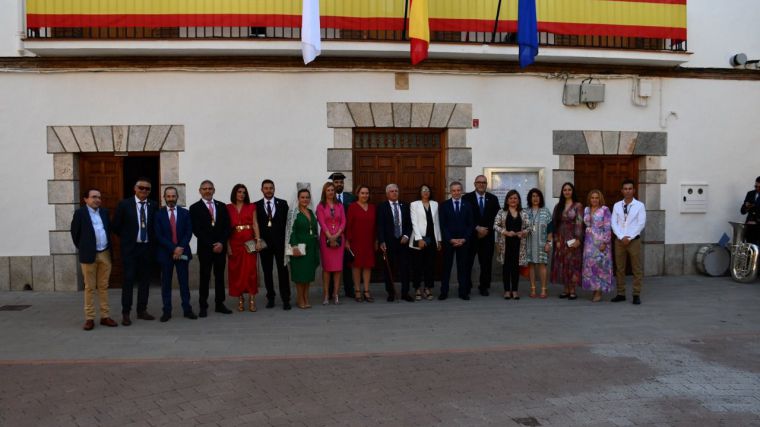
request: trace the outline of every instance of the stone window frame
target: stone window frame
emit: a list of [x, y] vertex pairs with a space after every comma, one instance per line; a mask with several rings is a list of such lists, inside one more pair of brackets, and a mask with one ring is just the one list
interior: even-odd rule
[[341, 172], [346, 176], [345, 186], [350, 192], [353, 188], [353, 129], [358, 128], [382, 128], [441, 129], [446, 132], [446, 145], [443, 149], [445, 160], [445, 177], [447, 184], [453, 181], [465, 181], [467, 167], [472, 167], [472, 148], [467, 146], [466, 130], [472, 128], [472, 103], [399, 103], [377, 102], [327, 102], [327, 127], [333, 129], [333, 146], [327, 149], [327, 172]]
[[645, 275], [652, 276], [666, 274], [682, 274], [690, 258], [681, 250], [680, 257], [676, 254], [668, 254], [668, 266], [665, 262], [665, 224], [666, 212], [661, 207], [661, 186], [667, 183], [667, 170], [662, 167], [662, 159], [667, 156], [667, 132], [612, 131], [590, 130], [554, 130], [553, 135], [553, 154], [559, 156], [559, 168], [552, 170], [552, 195], [556, 198], [560, 197], [562, 182], [574, 182], [574, 155], [626, 155], [639, 156], [639, 173], [637, 198], [645, 204], [647, 216], [646, 226], [642, 234], [643, 249], [642, 260]]
[[113, 125], [109, 126], [47, 126], [47, 153], [53, 156], [54, 178], [47, 183], [48, 203], [55, 209], [55, 229], [49, 231], [50, 256], [32, 257], [10, 257], [10, 290], [23, 288], [22, 281], [31, 284], [34, 290], [76, 291], [81, 289], [81, 274], [75, 248], [70, 238], [70, 223], [74, 212], [81, 204], [79, 169], [79, 155], [83, 153], [120, 153], [159, 152], [160, 190], [168, 186], [177, 187], [179, 194], [179, 203], [185, 205], [186, 186], [179, 178], [179, 154], [185, 151], [185, 130], [183, 125]]

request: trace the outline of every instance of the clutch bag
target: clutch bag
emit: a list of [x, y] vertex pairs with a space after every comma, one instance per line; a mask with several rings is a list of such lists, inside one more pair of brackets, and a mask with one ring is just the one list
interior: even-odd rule
[[265, 241], [266, 240], [260, 239], [259, 240], [259, 245], [260, 247], [257, 251], [257, 244], [256, 246], [257, 241], [254, 239], [250, 239], [252, 240], [245, 241], [244, 244], [245, 249], [247, 253], [253, 253], [266, 249], [268, 246]]
[[305, 243], [299, 243], [299, 244], [287, 247], [286, 250], [285, 254], [288, 256], [293, 256], [293, 250], [294, 248], [298, 249], [301, 254], [302, 255], [306, 255], [306, 247]]

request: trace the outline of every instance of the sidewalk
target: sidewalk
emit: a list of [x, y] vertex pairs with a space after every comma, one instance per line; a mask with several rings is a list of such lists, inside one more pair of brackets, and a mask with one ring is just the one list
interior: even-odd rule
[[[471, 301], [458, 300], [386, 303], [381, 286], [373, 287], [374, 305], [345, 300], [339, 305], [320, 306], [320, 292], [313, 286], [311, 310], [264, 309], [264, 296], [259, 296], [257, 313], [210, 314], [206, 319], [184, 320], [176, 300], [174, 318], [167, 323], [135, 321], [132, 326], [82, 331], [82, 293], [0, 293], [0, 305], [32, 305], [23, 311], [0, 311], [0, 425], [253, 425], [659, 425], [740, 425], [760, 424], [760, 283], [738, 284], [726, 278], [686, 277], [646, 278], [640, 307], [628, 302], [591, 304], [585, 292], [577, 301], [558, 300], [559, 287], [551, 287], [549, 300], [529, 299], [525, 285], [521, 301], [504, 301], [497, 286], [488, 298], [474, 295]], [[159, 289], [151, 288], [149, 312], [160, 315]], [[119, 290], [111, 291], [112, 308], [118, 314]], [[110, 404], [91, 400], [101, 392]]]

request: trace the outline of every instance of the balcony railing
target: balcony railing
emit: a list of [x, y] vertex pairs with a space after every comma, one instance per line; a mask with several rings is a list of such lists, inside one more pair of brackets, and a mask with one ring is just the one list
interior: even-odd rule
[[[299, 40], [301, 0], [154, 0], [147, 2], [140, 0], [27, 0], [27, 39], [90, 39], [94, 40], [177, 39], [256, 39]], [[623, 49], [686, 51], [686, 0], [537, 0], [539, 40], [543, 46], [584, 47]], [[430, 2], [431, 43], [516, 44], [517, 0], [435, 0]], [[408, 40], [406, 32], [408, 8], [408, 0], [322, 0], [320, 7], [323, 40], [402, 42]]]

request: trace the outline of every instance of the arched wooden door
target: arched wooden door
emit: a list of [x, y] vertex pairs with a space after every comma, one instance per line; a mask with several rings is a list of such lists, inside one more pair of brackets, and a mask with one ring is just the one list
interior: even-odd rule
[[[422, 130], [373, 129], [369, 130], [355, 130], [353, 137], [353, 189], [360, 185], [369, 186], [371, 203], [378, 204], [386, 202], [385, 187], [390, 183], [396, 183], [399, 187], [401, 200], [408, 203], [419, 199], [419, 187], [423, 184], [431, 186], [434, 200], [442, 201], [446, 193], [444, 149], [445, 145], [444, 134], [441, 130]], [[382, 260], [379, 258], [372, 276], [372, 281], [382, 281]], [[440, 262], [436, 264], [440, 267]]]

